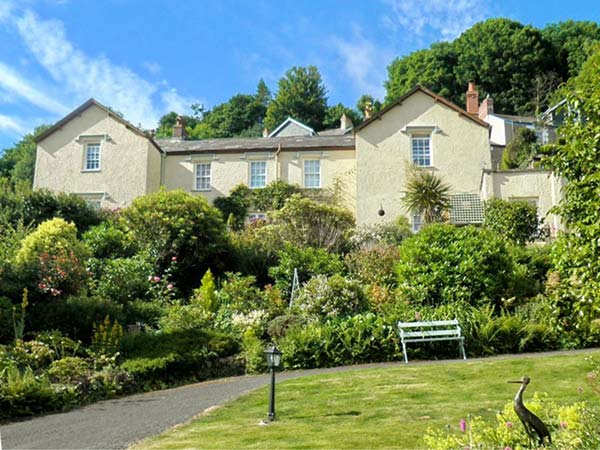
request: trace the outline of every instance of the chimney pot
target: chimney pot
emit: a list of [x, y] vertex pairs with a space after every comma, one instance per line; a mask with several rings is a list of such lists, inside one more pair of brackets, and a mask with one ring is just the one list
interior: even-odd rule
[[468, 113], [478, 117], [479, 109], [478, 92], [474, 81], [469, 81], [468, 85], [468, 89], [466, 93], [466, 108]]
[[340, 129], [345, 130], [346, 130], [353, 127], [353, 125], [352, 120], [348, 117], [347, 117], [345, 113], [341, 116], [340, 121]]
[[176, 119], [175, 125], [173, 127], [173, 138], [182, 140], [187, 138], [185, 137], [187, 137], [185, 129], [185, 121], [184, 119], [180, 114]]
[[483, 119], [489, 115], [494, 113], [493, 100], [489, 95], [482, 101], [482, 102], [480, 106], [479, 105], [478, 115], [480, 119]]
[[372, 103], [369, 101], [368, 100], [365, 104], [364, 115], [365, 119], [369, 119], [371, 117], [373, 109]]
[[266, 128], [264, 128], [262, 132], [262, 137], [264, 138], [268, 137], [269, 133], [269, 130]]

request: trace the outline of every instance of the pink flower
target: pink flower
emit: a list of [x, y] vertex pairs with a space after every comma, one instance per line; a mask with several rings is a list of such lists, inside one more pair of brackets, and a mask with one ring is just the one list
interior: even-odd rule
[[462, 433], [465, 433], [466, 429], [466, 421], [463, 419], [461, 419], [459, 425], [460, 425], [460, 429]]
[[563, 429], [567, 428], [567, 422], [561, 421], [559, 424], [560, 428], [564, 428]]
[[173, 256], [171, 259], [172, 262], [176, 262], [177, 260], [177, 256]]
[[505, 424], [507, 428], [512, 429], [513, 427], [513, 423], [509, 421], [508, 420]]
[[167, 287], [168, 290], [172, 290], [174, 286], [172, 285], [174, 284], [168, 284]]
[[512, 450], [511, 447], [507, 446], [503, 449], [506, 450]]
[[160, 277], [158, 276], [154, 276], [153, 279], [154, 282], [158, 282], [160, 281]]

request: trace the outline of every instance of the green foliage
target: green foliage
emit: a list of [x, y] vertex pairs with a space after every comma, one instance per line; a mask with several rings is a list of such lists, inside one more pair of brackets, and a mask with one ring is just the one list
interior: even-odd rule
[[326, 90], [317, 67], [311, 65], [307, 67], [293, 67], [286, 72], [283, 78], [279, 80], [277, 93], [268, 106], [264, 122], [266, 129], [273, 130], [287, 118], [291, 117], [316, 130], [322, 130], [327, 108], [327, 101]]
[[399, 216], [396, 220], [392, 221], [368, 225], [364, 225], [356, 228], [351, 238], [351, 244], [354, 249], [368, 249], [375, 246], [384, 245], [399, 246], [404, 239], [409, 237], [413, 234], [407, 218], [403, 216]]
[[5, 297], [0, 297], [0, 344], [8, 343], [10, 340], [14, 339], [14, 333], [12, 328], [13, 322], [13, 305], [11, 300]]
[[0, 159], [0, 177], [6, 177], [10, 179], [13, 184], [20, 182], [26, 182], [30, 187], [33, 183], [33, 179], [37, 145], [35, 141], [36, 137], [40, 135], [50, 127], [49, 125], [40, 125], [34, 129], [32, 133], [27, 134], [17, 143], [12, 147], [4, 150]]
[[559, 281], [558, 286], [551, 290], [559, 323], [566, 331], [589, 343], [599, 340], [600, 323], [598, 317], [600, 310], [600, 248], [598, 244], [600, 237], [600, 205], [598, 193], [600, 189], [600, 86], [598, 82], [600, 75], [600, 48], [596, 48], [595, 52], [584, 64], [567, 97], [568, 115], [561, 129], [561, 138], [545, 162], [560, 176], [566, 180], [566, 185], [563, 189], [564, 196], [557, 210], [570, 232], [561, 235], [553, 250], [553, 259]]
[[266, 369], [266, 360], [264, 352], [266, 345], [256, 334], [256, 330], [249, 328], [244, 332], [242, 340], [243, 356], [245, 363], [246, 373], [250, 374], [264, 372]]
[[469, 226], [464, 227], [442, 224], [434, 224], [424, 228], [416, 235], [404, 241], [400, 248], [400, 258], [397, 267], [399, 295], [405, 300], [419, 304], [437, 305], [461, 300], [477, 305], [485, 304], [490, 301], [497, 302], [503, 297], [510, 296], [510, 285], [514, 270], [514, 263], [504, 241], [490, 231]]
[[560, 74], [565, 81], [569, 77], [573, 77], [578, 74], [583, 64], [591, 54], [594, 46], [600, 42], [600, 27], [597, 22], [565, 20], [567, 21], [546, 25], [541, 31], [543, 37], [552, 44], [553, 50], [558, 60], [558, 67], [563, 69]]
[[171, 383], [183, 380], [201, 380], [216, 375], [215, 371], [221, 370], [223, 376], [239, 373], [239, 367], [231, 360], [227, 364], [219, 363], [219, 358], [231, 357], [240, 349], [237, 343], [227, 336], [217, 333], [196, 328], [165, 333], [140, 333], [132, 335], [126, 335], [122, 343], [122, 353], [126, 359], [121, 367], [134, 376], [136, 384], [141, 388], [162, 387], [166, 383]]
[[345, 106], [341, 103], [331, 106], [327, 107], [326, 113], [323, 122], [323, 129], [336, 129], [340, 128], [340, 119], [344, 114], [351, 120], [353, 125], [358, 125], [362, 120], [362, 115], [358, 113], [354, 110]]
[[377, 315], [368, 313], [344, 319], [332, 320], [322, 323], [316, 322], [291, 328], [284, 337], [277, 344], [283, 353], [282, 358], [285, 369], [296, 369], [339, 366], [369, 362], [375, 362], [396, 360], [401, 357], [401, 351], [397, 337], [396, 328]]
[[367, 299], [360, 283], [352, 280], [348, 280], [340, 275], [335, 274], [329, 277], [322, 275], [318, 275], [312, 278], [303, 286], [294, 302], [293, 306], [300, 314], [305, 316], [314, 320], [329, 319], [351, 316], [355, 314], [363, 312], [367, 309]]
[[537, 137], [534, 130], [527, 128], [518, 128], [516, 134], [516, 135], [510, 143], [508, 144], [503, 152], [502, 157], [501, 167], [503, 170], [516, 169], [522, 169], [526, 168], [531, 164], [533, 157], [537, 155], [539, 151], [539, 146], [537, 143]]
[[455, 46], [450, 42], [433, 43], [429, 49], [419, 50], [401, 58], [395, 58], [388, 67], [388, 79], [385, 83], [387, 93], [385, 102], [389, 104], [407, 92], [417, 84], [424, 86], [436, 93], [456, 103], [461, 105], [461, 96], [467, 84], [461, 84], [454, 74], [453, 69], [457, 62]]
[[354, 125], [358, 125], [361, 121], [365, 119], [364, 112], [368, 109], [372, 114], [376, 114], [381, 110], [382, 106], [381, 101], [377, 100], [372, 96], [368, 94], [364, 94], [357, 100], [356, 108], [359, 114], [360, 120], [359, 122], [354, 122]]
[[246, 275], [254, 275], [258, 283], [262, 285], [272, 282], [269, 276], [269, 268], [276, 265], [278, 261], [277, 250], [278, 245], [273, 245], [273, 240], [280, 242], [279, 236], [274, 233], [273, 227], [265, 226], [264, 220], [249, 224], [242, 230], [230, 234], [232, 258], [234, 263], [233, 270]]
[[59, 218], [55, 218], [42, 223], [30, 234], [23, 240], [20, 248], [15, 257], [15, 267], [23, 274], [23, 278], [27, 285], [41, 294], [48, 294], [53, 297], [68, 294], [77, 293], [84, 287], [88, 277], [84, 262], [89, 253], [87, 249], [77, 238], [77, 231], [75, 225]]
[[78, 357], [67, 356], [61, 359], [53, 361], [48, 370], [48, 374], [52, 382], [68, 384], [77, 383], [91, 369], [89, 362], [82, 358]]
[[[512, 403], [507, 403], [501, 412], [496, 415], [496, 423], [488, 423], [480, 417], [467, 416], [465, 431], [461, 430], [458, 423], [453, 426], [449, 425], [446, 430], [435, 430], [429, 429], [425, 437], [426, 447], [435, 450], [449, 450], [459, 448], [490, 448], [523, 450], [537, 447], [536, 443], [532, 443], [514, 410]], [[535, 393], [532, 400], [527, 402], [527, 407], [547, 425], [552, 437], [552, 444], [543, 448], [582, 450], [596, 448], [600, 445], [600, 418], [595, 411], [583, 402], [561, 405], [548, 400], [548, 395]]]
[[527, 202], [515, 201], [507, 201], [499, 199], [491, 199], [485, 202], [484, 219], [484, 226], [499, 235], [515, 243], [523, 245], [529, 242], [533, 242], [539, 235], [540, 222], [537, 213], [537, 208]]
[[409, 172], [406, 188], [406, 194], [402, 199], [402, 204], [410, 213], [422, 215], [423, 223], [426, 224], [443, 221], [450, 208], [450, 186], [444, 182], [440, 176], [433, 172], [423, 171], [413, 167]]
[[108, 258], [129, 257], [134, 255], [137, 249], [136, 243], [133, 237], [126, 233], [113, 223], [107, 221], [91, 228], [83, 234], [82, 239], [91, 252], [94, 257], [104, 259]]
[[177, 273], [172, 274], [174, 282], [185, 291], [191, 288], [191, 281], [196, 273], [204, 273], [209, 267], [214, 268], [222, 267], [222, 257], [227, 245], [227, 239], [225, 227], [218, 210], [210, 205], [202, 196], [193, 196], [180, 190], [172, 191], [161, 191], [135, 199], [130, 207], [125, 209], [122, 214], [123, 225], [126, 231], [135, 235], [140, 246], [147, 251], [156, 263], [156, 269], [161, 273], [171, 265], [174, 256], [178, 261]]
[[276, 281], [275, 285], [279, 288], [285, 297], [289, 298], [291, 291], [294, 269], [297, 269], [300, 283], [306, 282], [312, 277], [318, 275], [331, 275], [343, 273], [344, 269], [344, 265], [339, 255], [327, 251], [323, 249], [317, 249], [309, 247], [304, 248], [295, 246], [287, 243], [279, 253], [279, 263], [269, 269], [269, 273]]
[[23, 338], [25, 326], [26, 312], [29, 303], [28, 298], [28, 289], [24, 287], [22, 294], [22, 299], [19, 314], [16, 313], [17, 308], [13, 305], [12, 312], [12, 321], [14, 336], [15, 341], [19, 341]]
[[47, 330], [58, 330], [71, 338], [90, 343], [94, 324], [102, 322], [107, 315], [120, 322], [124, 323], [124, 306], [111, 300], [93, 296], [81, 295], [79, 296], [71, 296], [65, 299], [61, 298], [51, 302], [45, 302], [34, 304], [29, 311], [28, 316], [31, 329], [40, 331]]
[[158, 320], [158, 325], [159, 329], [167, 333], [199, 329], [206, 327], [211, 323], [212, 318], [212, 314], [200, 305], [194, 303], [186, 305], [176, 302], [166, 307], [163, 315]]
[[218, 299], [215, 281], [211, 271], [208, 269], [202, 278], [200, 287], [194, 291], [193, 303], [197, 304], [209, 312], [215, 312], [218, 308]]
[[149, 279], [153, 271], [152, 264], [142, 255], [137, 255], [130, 258], [119, 258], [106, 260], [101, 269], [99, 274], [96, 275], [97, 280], [91, 290], [93, 295], [112, 300], [120, 303], [125, 304], [136, 299], [145, 299], [149, 297], [149, 293], [151, 282]]
[[[156, 138], [167, 138], [172, 136], [173, 127], [175, 124], [179, 115], [177, 112], [171, 111], [160, 118], [157, 129], [155, 135]], [[190, 116], [186, 115], [182, 115], [188, 135], [198, 124], [202, 118], [195, 115]], [[200, 108], [202, 111], [204, 110]]]
[[123, 328], [115, 319], [114, 323], [107, 314], [103, 321], [94, 325], [91, 344], [91, 348], [94, 352], [102, 355], [113, 356], [118, 352], [123, 336]]
[[346, 265], [350, 276], [355, 279], [366, 285], [373, 285], [371, 284], [394, 286], [396, 282], [395, 266], [399, 258], [399, 251], [397, 246], [380, 244], [360, 249], [347, 254], [344, 259]]
[[287, 199], [283, 207], [271, 215], [272, 222], [277, 228], [279, 236], [286, 242], [299, 246], [320, 248], [333, 252], [339, 252], [347, 248], [351, 230], [354, 225], [354, 219], [351, 213], [345, 209], [320, 203], [296, 194]]

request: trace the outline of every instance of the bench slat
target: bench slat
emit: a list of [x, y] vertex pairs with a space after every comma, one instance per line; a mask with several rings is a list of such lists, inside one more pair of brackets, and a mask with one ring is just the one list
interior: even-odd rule
[[399, 328], [409, 328], [430, 327], [441, 326], [454, 325], [459, 326], [458, 320], [454, 319], [455, 320], [434, 321], [412, 322], [399, 322], [398, 325]]
[[436, 330], [414, 331], [407, 332], [402, 330], [402, 335], [406, 337], [413, 337], [420, 336], [418, 337], [441, 336], [460, 336], [460, 331], [456, 329], [451, 330]]

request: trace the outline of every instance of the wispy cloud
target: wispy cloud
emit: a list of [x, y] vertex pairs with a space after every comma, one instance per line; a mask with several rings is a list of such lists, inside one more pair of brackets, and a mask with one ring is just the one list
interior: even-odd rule
[[430, 32], [438, 35], [445, 40], [450, 40], [456, 37], [463, 31], [475, 23], [484, 19], [487, 15], [487, 0], [383, 0], [384, 4], [389, 7], [391, 14], [382, 18], [384, 25], [395, 31], [401, 29], [406, 32], [405, 37], [415, 36], [419, 38]]
[[351, 39], [335, 37], [332, 39], [333, 47], [338, 55], [342, 59], [344, 72], [355, 86], [363, 93], [367, 93], [379, 98], [382, 98], [384, 94], [383, 82], [387, 65], [393, 56], [393, 52], [389, 49], [384, 48], [365, 37], [361, 29], [358, 25], [354, 25]]
[[13, 96], [21, 97], [31, 104], [50, 112], [62, 115], [68, 112], [69, 108], [49, 96], [31, 84], [19, 73], [0, 61], [0, 87]]
[[20, 135], [24, 134], [28, 131], [19, 120], [13, 118], [5, 115], [0, 114], [0, 129], [16, 135]]
[[189, 114], [191, 111], [190, 105], [196, 102], [195, 100], [181, 96], [174, 87], [167, 90], [161, 93], [161, 99], [165, 107], [165, 111], [169, 112], [173, 111], [177, 112], [181, 114]]
[[151, 61], [147, 61], [143, 63], [144, 68], [151, 74], [154, 75], [158, 75], [161, 71], [161, 67], [157, 62]]

